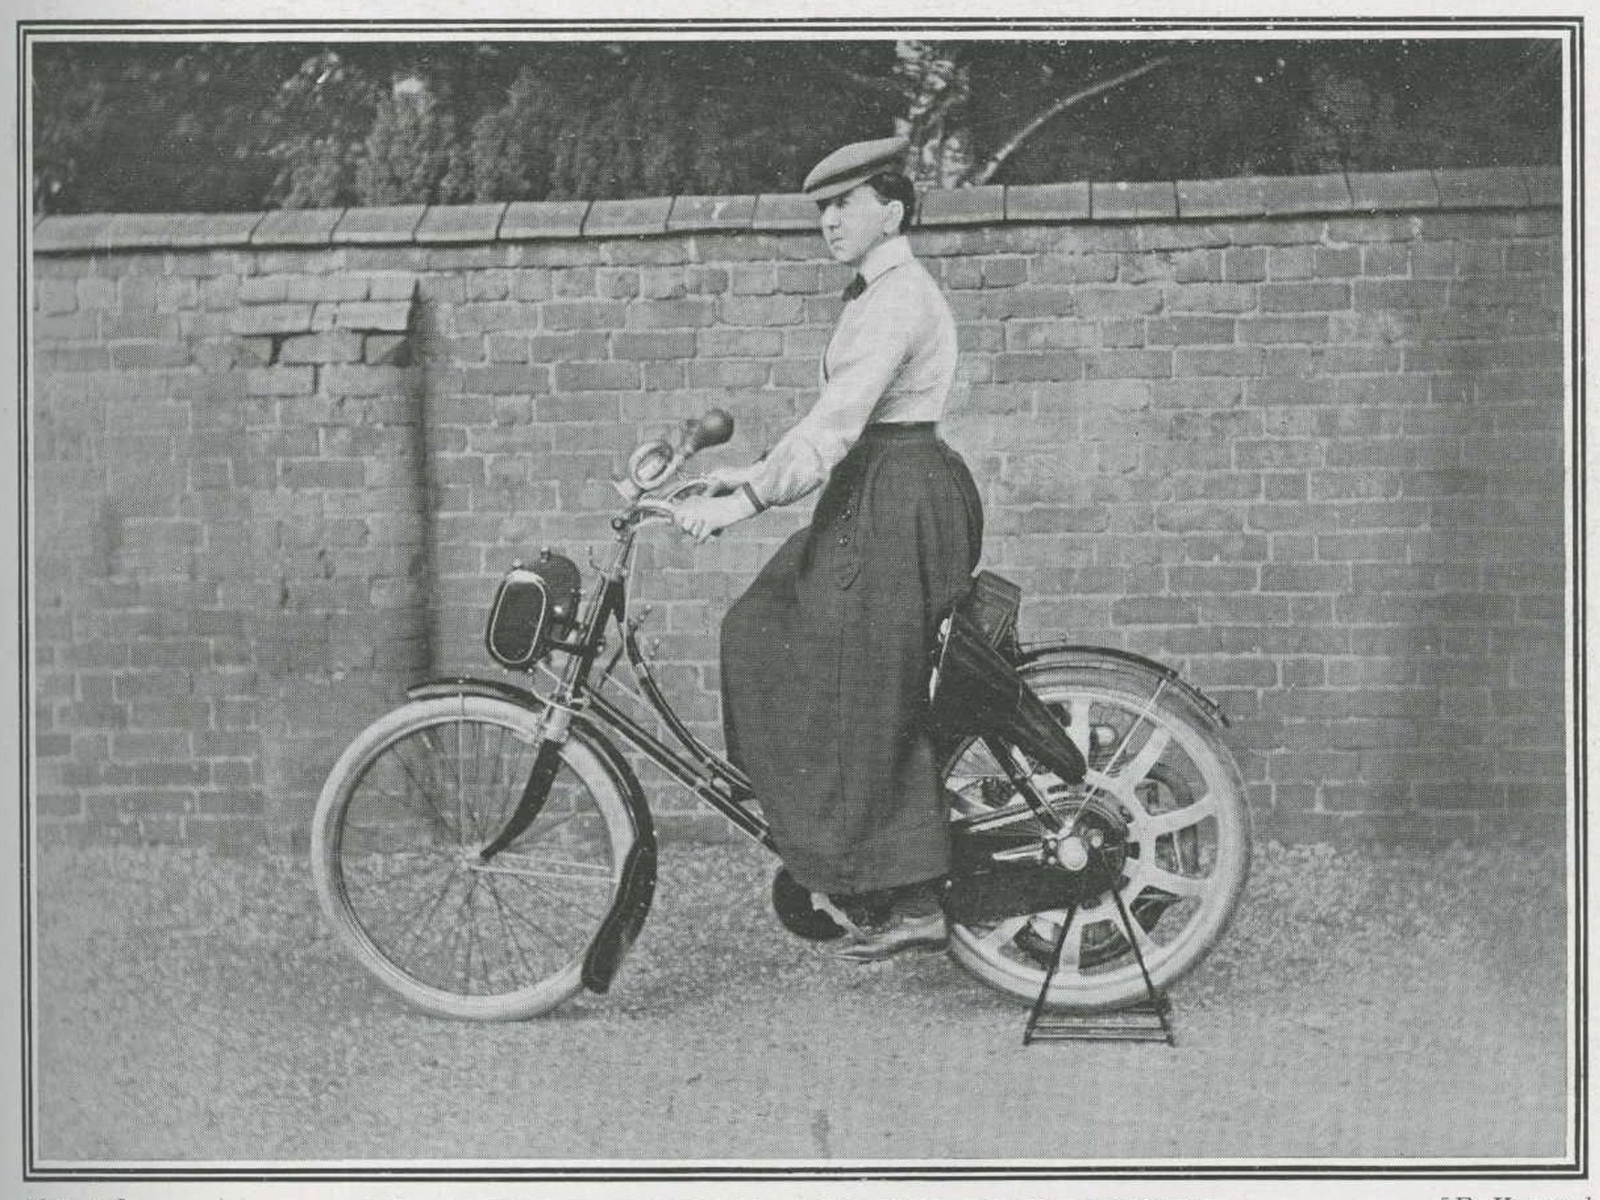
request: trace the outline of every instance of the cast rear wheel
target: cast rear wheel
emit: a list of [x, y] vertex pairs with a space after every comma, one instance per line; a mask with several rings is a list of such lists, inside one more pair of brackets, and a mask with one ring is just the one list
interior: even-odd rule
[[[1090, 764], [1084, 783], [1070, 787], [1044, 771], [1030, 780], [1062, 814], [1074, 813], [1090, 799], [1108, 814], [1095, 835], [1114, 865], [1115, 893], [1127, 910], [1140, 953], [1156, 988], [1164, 988], [1198, 963], [1222, 934], [1238, 902], [1248, 869], [1251, 835], [1242, 777], [1230, 753], [1183, 695], [1090, 665], [1046, 662], [1023, 669], [1024, 676]], [[1068, 920], [1068, 904], [951, 926], [951, 955], [987, 984], [1030, 1001], [1039, 994], [1056, 940], [1067, 922], [1062, 957], [1045, 1002], [1055, 1010], [1092, 1012], [1123, 1007], [1146, 996], [1145, 981], [1110, 886], [1082, 899]], [[1044, 833], [984, 744], [968, 740], [953, 753], [945, 778], [952, 809], [952, 832], [976, 827], [1015, 835], [1018, 855], [1044, 843]]]

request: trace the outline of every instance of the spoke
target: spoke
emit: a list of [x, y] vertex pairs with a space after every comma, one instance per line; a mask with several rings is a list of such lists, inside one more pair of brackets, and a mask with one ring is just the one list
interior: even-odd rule
[[[395, 758], [422, 798], [433, 821], [459, 840], [459, 831], [452, 827], [447, 814], [442, 806], [434, 800], [429, 786], [419, 779], [402, 750], [403, 742], [396, 742], [393, 748]], [[433, 749], [431, 741], [428, 748]], [[431, 775], [431, 770], [424, 773]]]
[[[475, 801], [472, 807], [472, 840], [476, 842], [486, 841], [492, 831], [489, 823], [490, 817], [487, 809], [499, 807], [494, 803], [496, 784], [493, 779], [486, 779], [484, 759], [490, 730], [501, 731], [499, 726], [480, 722], [475, 725], [475, 736], [473, 740], [473, 776]], [[498, 775], [498, 760], [491, 758], [492, 774]]]
[[984, 781], [994, 776], [989, 773], [978, 773], [958, 774], [953, 772], [947, 776], [945, 785], [947, 790], [962, 797], [974, 803], [978, 803], [978, 798], [973, 796], [969, 790], [975, 788], [979, 790], [981, 797], [981, 788]]
[[[441, 888], [436, 892], [428, 892], [397, 914], [393, 923], [397, 928], [411, 924], [424, 907], [431, 905], [436, 908], [442, 901], [442, 897], [447, 894], [457, 869], [456, 865], [452, 860], [443, 880]], [[415, 870], [408, 870], [380, 881], [380, 883], [396, 882], [406, 884], [413, 875], [419, 875], [423, 872], [420, 866]], [[430, 875], [437, 874], [437, 866], [427, 872]]]
[[956, 760], [949, 775], [949, 779], [965, 779], [976, 782], [999, 777], [1002, 773], [996, 760], [981, 740], [975, 739], [969, 741]]
[[1070, 722], [1066, 727], [1067, 734], [1086, 761], [1090, 758], [1092, 734], [1091, 714], [1092, 706], [1092, 699], [1084, 695], [1074, 695], [1067, 707], [1070, 717]]
[[427, 748], [430, 766], [437, 765], [439, 782], [448, 789], [448, 766], [451, 758], [435, 738], [436, 726], [429, 726], [419, 730], [419, 739]]
[[[1062, 947], [1058, 970], [1066, 969], [1075, 971], [1079, 966], [1084, 935], [1086, 930], [1097, 918], [1080, 906], [1074, 913], [1068, 932]], [[1053, 945], [1056, 937], [1060, 936], [1059, 920], [1062, 912], [1058, 912], [1053, 915], [1051, 931], [1047, 939]]]
[[1129, 919], [1125, 926], [1121, 914], [1113, 903], [1109, 918], [1112, 926], [1121, 936], [1122, 941], [1126, 943], [1130, 927], [1148, 965], [1150, 953], [1161, 949], [1131, 910], [1129, 900], [1125, 898], [1123, 903]]
[[465, 995], [472, 995], [471, 980], [471, 971], [474, 945], [476, 940], [476, 929], [470, 901], [477, 889], [478, 883], [476, 877], [469, 877], [469, 882], [461, 907], [466, 910], [464, 920], [458, 919], [457, 927], [461, 934], [461, 939], [464, 943], [463, 952], [459, 974], [459, 993]]
[[465, 720], [459, 716], [455, 722], [456, 738], [456, 751], [455, 760], [457, 828], [461, 835], [460, 842], [464, 846], [468, 827], [465, 770]]
[[508, 756], [505, 744], [508, 730], [497, 725], [498, 737], [493, 785], [496, 802], [493, 814], [487, 814], [486, 831], [491, 834], [504, 827], [520, 796], [520, 791], [513, 782], [518, 779], [525, 780], [532, 768], [531, 761], [523, 768], [527, 748], [518, 741]]
[[409, 932], [409, 937], [405, 944], [406, 948], [405, 957], [409, 957], [412, 949], [421, 944], [421, 933], [431, 926], [434, 917], [448, 895], [456, 873], [453, 867], [450, 874], [444, 881], [444, 885], [432, 899], [432, 904], [425, 898], [410, 910], [408, 915], [413, 915], [423, 906], [428, 905], [428, 912], [419, 923], [412, 923]]
[[545, 926], [514, 906], [508, 905], [504, 910], [509, 916], [540, 937], [553, 944], [564, 953], [572, 953], [569, 942], [550, 932]]
[[461, 899], [455, 906], [454, 919], [443, 964], [446, 970], [457, 957], [457, 948], [463, 941], [467, 941], [466, 952], [469, 957], [469, 963], [462, 968], [463, 990], [466, 990], [465, 972], [470, 962], [470, 922], [462, 920], [463, 911], [467, 909], [477, 881], [469, 876], [468, 883], [463, 890]]
[[486, 889], [494, 905], [506, 942], [527, 971], [533, 969], [512, 925], [492, 874], [485, 879]]
[[517, 882], [547, 898], [552, 899], [559, 905], [563, 905], [575, 911], [588, 920], [597, 924], [603, 919], [604, 914], [583, 906], [569, 896], [553, 891], [535, 879], [521, 872], [505, 872], [502, 877]]
[[1145, 886], [1152, 887], [1180, 896], [1194, 897], [1203, 895], [1210, 883], [1209, 878], [1177, 874], [1152, 862], [1144, 863], [1134, 882], [1135, 887], [1130, 889], [1130, 894], [1136, 897]]
[[1016, 917], [1009, 918], [997, 925], [980, 939], [979, 944], [982, 948], [992, 951], [1010, 943], [1016, 935], [1031, 919], [1031, 913]]
[[[485, 794], [482, 777], [481, 758], [484, 733], [480, 722], [469, 722], [461, 727], [458, 748], [459, 754], [458, 775], [462, 813], [463, 847], [486, 840], [483, 828], [481, 805]], [[469, 770], [468, 763], [469, 746], [471, 766]]]
[[1136, 756], [1116, 776], [1123, 785], [1129, 787], [1144, 780], [1165, 751], [1171, 740], [1171, 732], [1161, 726], [1155, 726]]
[[518, 835], [513, 845], [522, 846], [548, 838], [566, 824], [580, 816], [579, 808], [575, 805], [562, 815], [552, 816], [550, 809], [546, 808], [538, 814], [533, 825]]
[[[431, 806], [411, 803], [409, 791], [363, 790], [360, 800], [375, 811], [375, 815], [364, 820], [352, 819], [351, 812], [357, 805], [353, 804], [347, 808], [341, 831], [342, 840], [358, 848], [351, 853], [362, 854], [382, 853], [386, 855], [422, 853], [437, 856], [441, 854], [455, 855], [454, 833]], [[451, 842], [449, 846], [427, 846], [428, 837], [437, 837], [441, 834]]]
[[[490, 829], [498, 829], [503, 825], [507, 808], [506, 800], [512, 776], [507, 772], [507, 756], [505, 742], [508, 731], [502, 726], [496, 726], [497, 742], [494, 758], [494, 777], [491, 783], [494, 794], [500, 801], [491, 817]], [[521, 755], [520, 748], [513, 753], [513, 758], [520, 759]]]
[[[463, 991], [470, 984], [474, 949], [476, 949], [479, 966], [486, 971], [488, 966], [478, 928], [478, 905], [476, 901], [481, 889], [481, 881], [474, 877], [471, 892], [474, 902], [469, 905], [467, 928], [468, 932], [467, 958], [463, 973]], [[489, 976], [485, 974], [483, 979], [487, 989]]]
[[1092, 769], [1087, 772], [1081, 786], [1087, 799], [1097, 796], [1114, 805], [1120, 802], [1131, 803], [1141, 815], [1144, 810], [1133, 794], [1130, 783], [1117, 776], [1109, 776]]
[[961, 814], [957, 820], [966, 821], [986, 818], [1004, 809], [1006, 805], [996, 805], [991, 798], [991, 786], [998, 777], [992, 772], [983, 774], [953, 775], [947, 778], [945, 789], [951, 800], [952, 812]]
[[1088, 915], [1081, 906], [1075, 913], [1066, 939], [1063, 945], [1060, 962], [1060, 967], [1075, 970], [1079, 967], [1084, 936], [1089, 924]]
[[[437, 727], [431, 726], [420, 731], [421, 738], [431, 755], [429, 774], [437, 778], [443, 791], [447, 793], [451, 790], [450, 777], [451, 757], [435, 737]], [[437, 806], [443, 824], [453, 832], [459, 845], [465, 845], [465, 829], [461, 810], [463, 789], [459, 777], [461, 764], [459, 752], [455, 761], [458, 777], [455, 784], [456, 802], [456, 823], [452, 828], [447, 814], [450, 806], [447, 801]], [[460, 748], [460, 737], [458, 728], [458, 752]]]
[[[391, 868], [387, 862], [393, 855], [383, 855], [384, 866], [379, 883], [402, 882], [414, 876], [438, 871], [443, 864], [449, 871], [453, 871], [458, 858], [455, 852], [435, 851], [416, 862], [403, 862]], [[425, 855], [422, 851], [409, 850], [397, 852], [408, 859], [414, 856]], [[346, 879], [350, 878], [350, 871], [346, 869]]]
[[1198, 799], [1193, 803], [1167, 812], [1146, 816], [1135, 821], [1134, 828], [1139, 841], [1152, 840], [1166, 834], [1173, 833], [1197, 824], [1207, 818], [1216, 814], [1217, 808], [1215, 797], [1208, 795]]
[[544, 859], [532, 860], [501, 854], [490, 864], [475, 865], [472, 869], [478, 872], [521, 876], [531, 878], [546, 878], [593, 884], [609, 885], [612, 881], [612, 872], [608, 866], [557, 859]]

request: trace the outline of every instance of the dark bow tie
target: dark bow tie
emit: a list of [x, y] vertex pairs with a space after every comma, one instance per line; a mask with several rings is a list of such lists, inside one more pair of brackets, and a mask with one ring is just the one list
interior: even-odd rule
[[863, 294], [867, 286], [867, 282], [862, 275], [857, 273], [843, 291], [842, 296], [844, 301], [849, 302]]

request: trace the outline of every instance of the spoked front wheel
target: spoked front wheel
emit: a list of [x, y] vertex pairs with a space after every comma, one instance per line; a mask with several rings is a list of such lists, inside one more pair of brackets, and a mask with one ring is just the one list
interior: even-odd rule
[[[1090, 764], [1084, 783], [1070, 787], [1043, 771], [1030, 780], [1059, 813], [1070, 815], [1092, 803], [1092, 838], [1116, 885], [1093, 888], [1082, 898], [1052, 883], [1049, 871], [1064, 871], [1059, 858], [1031, 871], [1020, 887], [1030, 895], [1069, 895], [1078, 902], [1040, 901], [1032, 911], [995, 913], [994, 919], [951, 924], [951, 954], [987, 984], [1031, 1001], [1040, 993], [1057, 940], [1063, 951], [1045, 1003], [1054, 1010], [1093, 1012], [1124, 1007], [1146, 996], [1145, 970], [1158, 990], [1189, 971], [1217, 941], [1235, 908], [1248, 870], [1251, 825], [1241, 775], [1231, 755], [1188, 698], [1159, 680], [1075, 662], [1046, 663], [1024, 670], [1024, 676]], [[1002, 855], [1023, 861], [1044, 845], [1044, 832], [982, 741], [969, 741], [955, 751], [946, 775], [954, 835], [980, 828], [1005, 847]]]
[[546, 802], [531, 825], [487, 862], [479, 853], [505, 825], [529, 777], [539, 742], [539, 714], [499, 699], [460, 695], [413, 701], [377, 720], [345, 750], [324, 784], [315, 813], [311, 842], [313, 873], [322, 908], [341, 940], [368, 971], [413, 1006], [436, 1015], [473, 1020], [514, 1020], [548, 1011], [580, 989], [584, 955], [617, 893], [633, 830], [619, 782], [577, 729], [560, 748], [560, 762]]

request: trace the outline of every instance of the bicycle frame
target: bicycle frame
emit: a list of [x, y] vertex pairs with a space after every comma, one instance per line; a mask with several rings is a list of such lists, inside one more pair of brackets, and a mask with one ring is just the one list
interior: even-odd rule
[[[542, 734], [547, 741], [563, 741], [573, 716], [581, 711], [622, 738], [758, 844], [777, 852], [766, 821], [745, 806], [755, 794], [747, 775], [703, 743], [673, 710], [638, 644], [637, 631], [642, 621], [627, 616], [626, 583], [637, 528], [644, 515], [635, 507], [612, 521], [618, 539], [609, 562], [598, 568], [601, 578], [586, 600], [577, 637], [553, 643], [568, 656], [553, 693], [546, 696], [530, 688], [522, 695], [543, 705]], [[666, 726], [676, 745], [658, 736], [602, 692], [623, 654], [646, 703]], [[540, 787], [536, 773], [503, 831], [483, 850], [487, 860], [525, 828], [541, 807], [548, 780]], [[594, 680], [595, 664], [605, 646], [606, 625], [615, 623], [621, 642]], [[556, 674], [541, 662], [539, 669]]]
[[[717, 810], [737, 828], [767, 849], [776, 851], [765, 820], [744, 806], [755, 795], [750, 781], [741, 770], [704, 744], [675, 712], [655, 678], [637, 640], [638, 621], [625, 618], [627, 561], [632, 549], [633, 527], [619, 533], [619, 545], [610, 569], [602, 571], [602, 580], [581, 638], [581, 647], [566, 672], [575, 685], [571, 695], [602, 723], [613, 730], [691, 792]], [[666, 743], [601, 692], [617, 662], [615, 654], [592, 686], [588, 682], [588, 672], [601, 647], [606, 622], [614, 622], [622, 639], [618, 652], [625, 655], [632, 674], [651, 710], [664, 722], [678, 746]], [[566, 701], [567, 678], [556, 696]]]
[[[414, 702], [370, 725], [337, 762], [318, 800], [312, 839], [319, 898], [347, 945], [382, 981], [427, 1011], [489, 1019], [543, 1012], [580, 986], [604, 994], [647, 918], [656, 884], [657, 846], [651, 804], [624, 751], [640, 754], [776, 857], [777, 844], [746, 773], [705, 743], [675, 711], [638, 640], [644, 614], [629, 614], [627, 586], [639, 527], [676, 518], [680, 499], [708, 491], [708, 481], [671, 482], [691, 452], [726, 440], [732, 425], [723, 413], [720, 421], [690, 422], [676, 446], [647, 442], [630, 458], [629, 478], [617, 485], [627, 503], [611, 521], [615, 544], [580, 599], [569, 559], [506, 577], [484, 637], [490, 657], [515, 673], [504, 677], [437, 677], [407, 689]], [[1185, 971], [1220, 933], [1248, 867], [1249, 819], [1238, 769], [1220, 738], [1219, 707], [1168, 667], [1130, 652], [1060, 643], [1005, 647], [1001, 666], [988, 661], [958, 608], [944, 627], [930, 665], [930, 731], [949, 780], [974, 743], [978, 760], [948, 790], [951, 866], [944, 899], [955, 958], [993, 986], [1034, 1002], [1035, 1018], [1054, 985], [1059, 1004], [1103, 1007], [1156, 996], [1164, 977]], [[493, 783], [491, 802], [471, 840], [445, 848], [446, 887], [462, 872], [515, 873], [514, 846], [558, 795], [556, 827], [568, 819], [556, 780], [564, 768], [593, 792], [605, 832], [606, 911], [572, 909], [592, 931], [575, 979], [569, 967], [502, 995], [439, 978], [426, 964], [431, 947], [376, 943], [347, 895], [352, 880], [343, 869], [345, 823], [353, 805], [392, 802], [386, 791], [360, 799], [357, 790], [369, 766], [388, 759], [411, 775], [399, 745], [418, 731], [450, 721], [507, 728], [533, 764]], [[786, 929], [814, 941], [842, 931], [798, 882], [781, 870], [772, 883], [773, 907]], [[1094, 935], [1077, 914], [1106, 893], [1114, 900], [1113, 930]], [[1179, 913], [1176, 939], [1156, 944], [1147, 936], [1175, 899], [1199, 898]], [[1037, 685], [1053, 710], [1043, 716], [1015, 700]], [[1130, 946], [1140, 978], [1130, 981], [1126, 964], [1102, 971]], [[1042, 721], [1073, 748], [1043, 746]], [[612, 679], [625, 658], [634, 684]], [[1148, 778], [1155, 790], [1150, 801], [1133, 789]], [[1193, 829], [1196, 847], [1187, 851], [1177, 834]], [[403, 962], [416, 949], [420, 975]], [[953, 709], [934, 708], [941, 693]]]
[[[584, 956], [581, 977], [587, 990], [605, 994], [651, 909], [656, 873], [656, 843], [648, 798], [604, 730], [612, 732], [637, 749], [759, 845], [776, 855], [776, 846], [764, 819], [744, 806], [754, 795], [747, 776], [699, 740], [675, 713], [650, 670], [636, 638], [640, 620], [626, 617], [626, 580], [636, 527], [643, 514], [637, 507], [612, 520], [618, 536], [616, 548], [586, 600], [576, 637], [552, 643], [569, 657], [559, 675], [542, 661], [534, 667], [558, 679], [554, 692], [545, 695], [526, 685], [497, 680], [456, 677], [429, 681], [407, 690], [413, 698], [469, 692], [491, 696], [540, 713], [540, 740], [533, 767], [505, 824], [476, 856], [487, 864], [535, 821], [543, 808], [560, 762], [560, 745], [571, 735], [574, 720], [581, 720], [592, 745], [608, 758], [615, 773], [628, 782], [628, 805], [634, 827], [632, 844], [620, 868], [618, 894]], [[664, 723], [677, 745], [664, 741], [600, 691], [624, 653], [646, 703]], [[592, 682], [608, 622], [617, 625], [621, 643]]]

